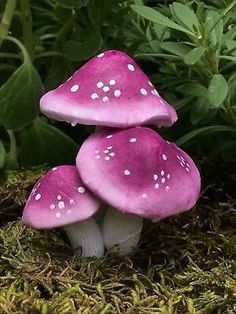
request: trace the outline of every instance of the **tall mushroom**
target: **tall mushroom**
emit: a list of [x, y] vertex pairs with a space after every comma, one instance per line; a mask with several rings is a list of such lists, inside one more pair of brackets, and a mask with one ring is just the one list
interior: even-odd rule
[[104, 244], [102, 235], [98, 225], [92, 217], [98, 210], [100, 203], [83, 185], [75, 166], [65, 166], [54, 167], [45, 174], [35, 185], [28, 199], [23, 212], [23, 220], [25, 224], [37, 229], [47, 229], [61, 227], [63, 226], [73, 247], [77, 253], [81, 251], [81, 256], [103, 256], [104, 252]]
[[56, 120], [67, 121], [73, 125], [80, 123], [89, 125], [106, 126], [124, 128], [138, 125], [151, 124], [155, 124], [159, 126], [170, 126], [178, 119], [174, 108], [165, 101], [159, 94], [149, 79], [135, 62], [133, 59], [123, 52], [115, 50], [111, 50], [100, 54], [90, 60], [70, 77], [66, 82], [55, 89], [46, 93], [40, 100], [40, 110], [47, 116]]
[[113, 208], [107, 210], [103, 223], [103, 233], [105, 245], [108, 249], [115, 244], [119, 244], [121, 253], [125, 254], [131, 251], [132, 247], [137, 245], [142, 227], [142, 221], [144, 217], [156, 221], [186, 211], [194, 206], [198, 198], [200, 190], [200, 176], [197, 168], [190, 157], [173, 143], [166, 142], [163, 138], [151, 129], [144, 127], [136, 127], [123, 130], [117, 129], [104, 129], [90, 136], [83, 144], [77, 156], [77, 165], [82, 181], [93, 193], [109, 204]]

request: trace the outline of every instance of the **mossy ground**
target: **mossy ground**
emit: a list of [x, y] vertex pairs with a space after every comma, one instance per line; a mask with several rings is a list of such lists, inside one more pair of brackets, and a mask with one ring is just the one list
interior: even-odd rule
[[95, 313], [164, 314], [187, 313], [191, 314], [212, 313], [232, 314], [236, 312], [236, 252], [235, 248], [236, 240], [236, 203], [230, 194], [220, 187], [213, 185], [206, 187], [198, 204], [194, 209], [182, 215], [165, 220], [155, 224], [146, 221], [139, 248], [129, 257], [119, 257], [115, 248], [102, 259], [81, 259], [74, 257], [66, 238], [61, 230], [47, 231], [39, 231], [33, 230], [23, 225], [20, 219], [20, 210], [32, 183], [44, 172], [41, 168], [32, 171], [8, 173], [0, 185], [0, 216], [1, 220], [0, 237], [0, 313], [18, 314], [27, 313], [53, 313], [57, 314], [70, 313], [84, 313], [91, 314]]

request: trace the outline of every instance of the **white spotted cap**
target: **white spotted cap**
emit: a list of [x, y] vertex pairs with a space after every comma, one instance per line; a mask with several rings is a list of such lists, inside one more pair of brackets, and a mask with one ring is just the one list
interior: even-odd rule
[[84, 187], [77, 170], [75, 166], [63, 165], [65, 166], [59, 166], [48, 171], [35, 185], [28, 199], [23, 212], [23, 220], [25, 224], [37, 229], [45, 229], [54, 228], [62, 226], [87, 219], [96, 213], [99, 207], [100, 203], [94, 195]]
[[66, 82], [55, 89], [46, 93], [40, 100], [40, 110], [47, 116], [54, 119], [69, 122], [74, 124], [78, 123], [90, 125], [97, 125], [124, 128], [140, 125], [151, 124], [155, 124], [159, 126], [171, 126], [177, 119], [177, 115], [175, 109], [164, 100], [158, 93], [149, 79], [132, 58], [123, 52], [115, 50], [110, 50], [95, 57], [90, 60], [76, 72]]
[[[113, 207], [125, 213], [129, 213], [149, 218], [153, 220], [157, 220], [183, 212], [193, 207], [199, 197], [200, 189], [200, 175], [198, 170], [192, 159], [183, 151], [177, 147], [174, 143], [168, 143], [157, 133], [151, 129], [144, 127], [136, 127], [124, 130], [110, 129], [103, 129], [90, 136], [83, 144], [77, 156], [76, 164], [82, 180], [92, 192]], [[115, 155], [108, 160], [104, 159], [108, 153], [104, 153], [107, 147], [113, 147], [109, 151]]]

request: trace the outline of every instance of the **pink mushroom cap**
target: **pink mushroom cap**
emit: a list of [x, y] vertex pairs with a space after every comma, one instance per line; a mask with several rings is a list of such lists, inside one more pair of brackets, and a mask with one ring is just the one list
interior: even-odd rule
[[90, 60], [70, 77], [66, 82], [55, 89], [45, 94], [40, 101], [40, 110], [47, 116], [56, 120], [66, 121], [73, 124], [80, 123], [90, 125], [97, 125], [124, 128], [138, 125], [151, 124], [157, 124], [159, 127], [172, 125], [177, 119], [177, 115], [175, 109], [164, 100], [159, 94], [149, 79], [131, 57], [121, 51], [111, 50], [100, 54]]
[[157, 133], [151, 129], [144, 127], [136, 127], [124, 130], [110, 129], [104, 129], [90, 136], [83, 144], [77, 156], [76, 162], [82, 180], [87, 187], [96, 195], [113, 207], [125, 213], [129, 213], [149, 218], [155, 221], [186, 211], [194, 206], [199, 196], [200, 190], [200, 174], [192, 159], [182, 150], [177, 147], [174, 143], [170, 143], [166, 141]]
[[98, 200], [84, 187], [77, 170], [75, 166], [65, 165], [53, 168], [46, 173], [46, 175], [39, 179], [35, 185], [28, 199], [23, 212], [23, 220], [25, 224], [37, 229], [46, 229], [59, 227], [76, 222], [84, 220], [94, 215], [98, 209], [100, 204]]

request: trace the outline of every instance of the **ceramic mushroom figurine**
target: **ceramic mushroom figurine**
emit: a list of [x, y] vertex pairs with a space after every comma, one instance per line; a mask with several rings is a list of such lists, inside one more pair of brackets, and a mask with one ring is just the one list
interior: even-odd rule
[[73, 126], [79, 123], [89, 125], [106, 126], [124, 128], [140, 125], [149, 124], [154, 124], [160, 126], [170, 126], [178, 119], [174, 108], [165, 101], [159, 94], [149, 79], [132, 58], [123, 52], [115, 50], [111, 50], [100, 54], [89, 61], [71, 76], [66, 82], [55, 89], [46, 93], [40, 100], [40, 110], [47, 116], [52, 119], [70, 122]]
[[199, 171], [190, 157], [173, 143], [169, 143], [151, 129], [144, 127], [136, 127], [123, 130], [117, 129], [104, 129], [92, 135], [83, 143], [77, 157], [76, 163], [83, 183], [97, 196], [110, 205], [112, 209], [107, 210], [103, 223], [103, 233], [105, 245], [108, 249], [114, 245], [119, 244], [121, 254], [127, 254], [137, 245], [142, 227], [142, 218], [148, 218], [155, 221], [187, 211], [194, 206], [199, 196], [200, 188], [200, 178]]
[[102, 235], [98, 225], [92, 216], [96, 213], [99, 207], [100, 203], [83, 185], [75, 166], [59, 166], [48, 171], [35, 185], [25, 206], [23, 213], [23, 220], [25, 224], [37, 229], [47, 229], [63, 227], [67, 234], [72, 246], [76, 251], [80, 252], [83, 257], [93, 256], [102, 257], [104, 253], [104, 243]]

